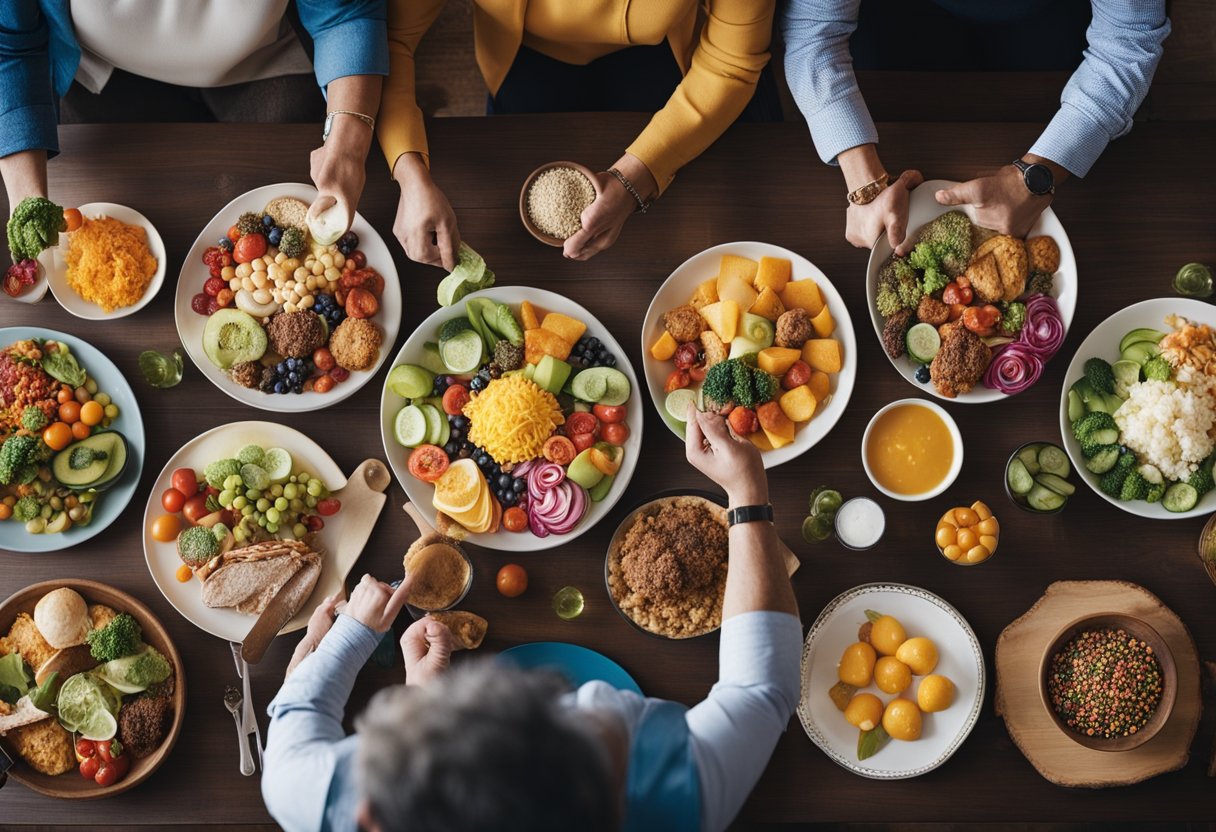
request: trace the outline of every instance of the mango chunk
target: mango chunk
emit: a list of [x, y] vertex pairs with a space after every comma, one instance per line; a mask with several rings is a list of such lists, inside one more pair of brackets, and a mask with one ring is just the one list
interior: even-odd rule
[[780, 407], [788, 419], [796, 423], [809, 421], [814, 414], [817, 404], [816, 398], [808, 385], [800, 385], [782, 394], [779, 400]]
[[825, 373], [836, 373], [842, 369], [843, 363], [841, 348], [839, 341], [829, 338], [809, 339], [804, 345], [802, 351], [802, 359], [815, 370], [821, 371]]
[[835, 323], [826, 304], [820, 312], [811, 318], [811, 323], [816, 335], [820, 338], [827, 338], [831, 336], [835, 329]]
[[573, 345], [549, 329], [541, 328], [525, 330], [525, 360], [530, 364], [537, 364], [546, 355], [550, 355], [554, 358], [564, 361], [569, 355]]
[[553, 312], [546, 315], [541, 324], [541, 328], [557, 335], [573, 346], [582, 336], [588, 327], [582, 322], [560, 313]]
[[728, 254], [722, 256], [719, 269], [719, 276], [731, 276], [739, 278], [750, 286], [755, 280], [759, 267], [759, 263], [751, 259], [735, 255]]
[[818, 285], [811, 278], [788, 282], [779, 293], [780, 298], [786, 309], [799, 308], [805, 309], [813, 317], [819, 314], [824, 307], [825, 303]]
[[767, 287], [760, 291], [759, 295], [748, 311], [766, 318], [774, 322], [786, 311], [777, 292]]
[[801, 357], [801, 351], [797, 349], [777, 347], [771, 347], [760, 350], [757, 356], [757, 365], [759, 369], [776, 376], [783, 376]]
[[740, 317], [740, 306], [735, 300], [723, 300], [710, 304], [700, 309], [700, 314], [722, 342], [729, 343], [736, 336]]
[[520, 309], [520, 314], [522, 326], [524, 330], [535, 329], [540, 328], [540, 320], [536, 308], [528, 301], [526, 300], [521, 302]]
[[717, 294], [720, 301], [731, 300], [735, 302], [741, 310], [749, 310], [758, 298], [758, 292], [747, 283], [736, 276], [719, 276], [717, 283]]
[[828, 374], [818, 370], [814, 370], [808, 383], [808, 385], [817, 402], [821, 404], [830, 394], [830, 378]]
[[698, 310], [704, 306], [717, 302], [719, 298], [717, 290], [717, 284], [718, 278], [716, 277], [705, 281], [699, 285], [688, 303]]
[[670, 333], [665, 330], [658, 340], [651, 346], [650, 351], [652, 357], [659, 361], [665, 361], [669, 360], [673, 357], [678, 345]]
[[769, 287], [776, 292], [781, 292], [790, 281], [792, 274], [792, 264], [790, 260], [783, 258], [766, 257], [761, 257], [754, 283], [755, 288], [762, 290]]
[[747, 438], [758, 448], [762, 451], [770, 451], [774, 449], [773, 445], [765, 431], [761, 430], [750, 434]]

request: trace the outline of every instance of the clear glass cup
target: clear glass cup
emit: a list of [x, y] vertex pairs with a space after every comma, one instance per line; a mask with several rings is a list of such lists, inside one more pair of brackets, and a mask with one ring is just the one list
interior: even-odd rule
[[564, 620], [571, 620], [578, 617], [584, 611], [584, 596], [578, 588], [571, 586], [565, 586], [558, 590], [553, 599], [553, 607], [556, 614]]

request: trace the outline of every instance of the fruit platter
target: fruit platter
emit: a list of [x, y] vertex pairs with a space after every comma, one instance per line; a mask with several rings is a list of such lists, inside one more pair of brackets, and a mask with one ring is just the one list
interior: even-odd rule
[[462, 303], [436, 311], [418, 327], [394, 360], [381, 400], [382, 437], [389, 464], [415, 506], [429, 510], [439, 532], [500, 550], [527, 551], [550, 548], [570, 541], [602, 520], [625, 490], [640, 454], [643, 421], [636, 377], [622, 349], [608, 331], [584, 308], [555, 293], [523, 287], [498, 287], [469, 294]]
[[976, 723], [983, 700], [986, 675], [982, 651], [973, 630], [956, 609], [935, 594], [909, 585], [876, 583], [859, 586], [840, 594], [824, 608], [808, 631], [803, 652], [801, 701], [797, 713], [809, 737], [836, 763], [859, 775], [875, 779], [903, 779], [921, 775], [943, 764], [958, 749]]
[[682, 439], [688, 404], [727, 414], [733, 431], [761, 448], [766, 469], [787, 462], [814, 446], [831, 430], [846, 408], [856, 378], [856, 347], [851, 321], [843, 300], [822, 271], [804, 258], [780, 247], [754, 242], [737, 242], [712, 247], [688, 259], [669, 276], [650, 303], [642, 330], [643, 363], [651, 399], [667, 426]]
[[382, 239], [361, 215], [356, 214], [350, 232], [323, 245], [308, 228], [307, 211], [317, 191], [304, 184], [279, 184], [256, 189], [233, 200], [203, 229], [183, 264], [174, 305], [179, 336], [192, 360], [212, 383], [234, 398], [253, 407], [280, 412], [300, 412], [325, 408], [352, 395], [377, 372], [397, 336], [402, 309], [401, 292], [392, 258]]
[[[248, 421], [224, 424], [189, 441], [170, 458], [154, 484], [144, 515], [143, 552], [155, 583], [172, 605], [196, 626], [223, 639], [241, 642], [262, 610], [279, 589], [301, 572], [302, 595], [323, 597], [339, 590], [345, 577], [334, 565], [332, 551], [347, 530], [341, 504], [332, 494], [346, 484], [346, 478], [324, 449], [295, 429], [268, 422]], [[303, 602], [300, 613], [280, 631], [287, 634], [305, 626], [314, 605]]]
[[0, 548], [25, 552], [54, 551], [74, 546], [98, 534], [118, 517], [137, 487], [142, 464], [144, 433], [138, 405], [121, 372], [94, 347], [67, 334], [39, 328], [16, 327], [0, 330]]
[[1065, 448], [1084, 481], [1107, 501], [1134, 515], [1158, 519], [1176, 519], [1204, 515], [1216, 510], [1212, 470], [1216, 457], [1216, 366], [1211, 357], [1216, 346], [1216, 318], [1209, 303], [1181, 298], [1160, 298], [1136, 303], [1107, 318], [1081, 343], [1066, 374], [1061, 403], [1061, 427]]
[[973, 206], [946, 207], [936, 203], [934, 192], [957, 183], [937, 179], [923, 183], [910, 196], [908, 225], [915, 247], [905, 256], [895, 256], [884, 234], [874, 245], [868, 264], [866, 291], [873, 328], [893, 366], [914, 385], [939, 398], [966, 403], [996, 401], [1024, 391], [1038, 382], [1045, 365], [1063, 344], [1077, 304], [1077, 266], [1067, 235], [1051, 208], [1045, 209], [1025, 239], [997, 234], [976, 224]]

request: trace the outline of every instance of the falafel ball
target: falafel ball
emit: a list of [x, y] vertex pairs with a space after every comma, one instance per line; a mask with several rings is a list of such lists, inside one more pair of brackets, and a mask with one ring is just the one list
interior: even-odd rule
[[897, 359], [904, 354], [906, 346], [906, 335], [913, 318], [911, 310], [901, 309], [887, 319], [884, 325], [881, 340], [884, 349], [890, 358]]
[[235, 364], [231, 371], [232, 379], [241, 386], [252, 389], [258, 389], [263, 381], [263, 372], [265, 368], [258, 362], [248, 361]]
[[793, 308], [783, 313], [776, 321], [775, 343], [778, 347], [800, 349], [814, 334], [810, 314], [803, 308]]
[[1050, 236], [1039, 236], [1028, 239], [1026, 245], [1029, 260], [1029, 267], [1031, 272], [1044, 272], [1052, 275], [1059, 269], [1061, 256], [1058, 244]]
[[348, 370], [366, 370], [373, 366], [378, 358], [384, 335], [376, 324], [366, 319], [347, 317], [333, 332], [330, 339], [329, 349], [338, 365]]
[[707, 328], [706, 323], [697, 310], [691, 304], [686, 304], [667, 311], [663, 317], [664, 325], [666, 329], [678, 343], [685, 343], [698, 340], [702, 332]]
[[926, 295], [921, 300], [917, 309], [917, 319], [921, 322], [928, 323], [936, 327], [949, 321], [950, 309], [948, 305], [932, 296]]
[[325, 330], [320, 317], [309, 309], [292, 312], [282, 312], [273, 316], [266, 327], [270, 346], [273, 351], [284, 358], [299, 358], [308, 357], [325, 343]]

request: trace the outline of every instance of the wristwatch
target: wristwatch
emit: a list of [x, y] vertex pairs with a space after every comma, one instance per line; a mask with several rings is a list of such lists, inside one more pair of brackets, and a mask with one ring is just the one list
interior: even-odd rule
[[742, 506], [731, 509], [727, 512], [728, 525], [732, 526], [744, 523], [759, 521], [774, 522], [774, 513], [771, 503], [763, 505], [756, 505]]
[[1021, 159], [1016, 159], [1011, 163], [1022, 172], [1024, 184], [1031, 193], [1037, 196], [1049, 195], [1054, 193], [1054, 177], [1051, 169], [1044, 165], [1037, 163], [1029, 163]]
[[356, 118], [364, 122], [374, 133], [375, 127], [375, 120], [373, 117], [353, 111], [345, 110], [336, 110], [327, 112], [323, 127], [323, 135], [322, 139], [323, 143], [327, 140], [331, 132], [334, 118], [337, 115], [348, 115]]

